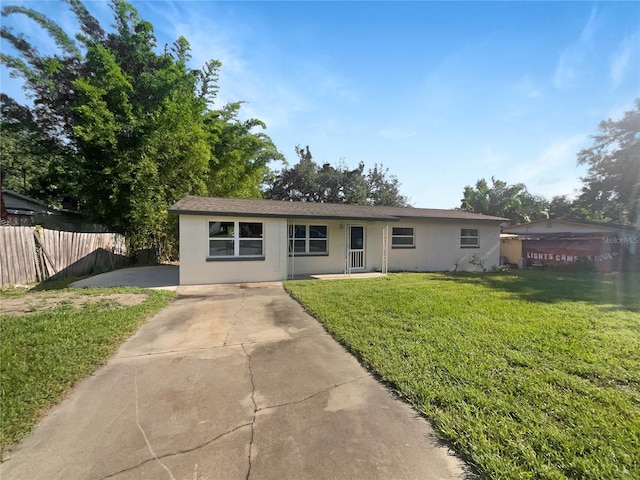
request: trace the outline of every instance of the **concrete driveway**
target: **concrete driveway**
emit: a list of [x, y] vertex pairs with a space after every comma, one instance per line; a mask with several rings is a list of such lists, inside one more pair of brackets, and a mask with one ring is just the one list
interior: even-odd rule
[[262, 284], [180, 287], [178, 299], [139, 329], [101, 369], [78, 384], [66, 399], [47, 416], [29, 437], [13, 450], [0, 467], [1, 479], [178, 479], [441, 479], [470, 478], [463, 463], [435, 439], [427, 422], [380, 384], [276, 283]]
[[82, 279], [71, 284], [72, 287], [105, 287], [128, 286], [135, 286], [145, 288], [154, 288], [172, 290], [176, 290], [179, 283], [179, 267], [176, 265], [154, 265], [119, 269]]

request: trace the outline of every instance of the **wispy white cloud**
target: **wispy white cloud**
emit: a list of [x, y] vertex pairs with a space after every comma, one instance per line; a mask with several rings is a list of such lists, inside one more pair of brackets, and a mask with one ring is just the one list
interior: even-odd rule
[[535, 83], [529, 75], [526, 75], [510, 87], [504, 106], [504, 112], [503, 116], [509, 121], [529, 115], [533, 104], [534, 104], [544, 97], [542, 88], [539, 84]]
[[[610, 58], [610, 76], [614, 87], [619, 85], [622, 81], [632, 62], [638, 50], [638, 46], [640, 42], [640, 31], [638, 31], [623, 40]], [[637, 63], [638, 58], [634, 59]]]
[[324, 65], [313, 63], [308, 63], [305, 68], [301, 69], [300, 75], [304, 80], [304, 84], [311, 86], [316, 97], [324, 97], [335, 98], [350, 103], [356, 103], [359, 99], [359, 95], [356, 90], [352, 87], [350, 80], [340, 73], [331, 70]]
[[509, 181], [525, 183], [531, 192], [548, 197], [556, 195], [572, 195], [580, 184], [580, 172], [576, 164], [576, 156], [578, 152], [585, 144], [588, 138], [587, 134], [579, 134], [569, 137], [556, 139], [532, 161], [522, 163], [511, 169], [508, 175]]
[[570, 88], [579, 74], [586, 57], [588, 51], [591, 45], [593, 37], [597, 27], [597, 15], [595, 7], [594, 7], [576, 42], [566, 48], [560, 55], [553, 78], [553, 82], [556, 88], [563, 89]]
[[606, 115], [605, 119], [610, 119], [616, 121], [620, 120], [624, 117], [625, 113], [634, 110], [635, 106], [635, 98], [631, 98], [626, 102], [620, 103], [610, 108]]
[[264, 31], [264, 24], [260, 19], [244, 18], [236, 22], [231, 13], [224, 9], [220, 10], [220, 14], [206, 16], [192, 3], [188, 8], [180, 2], [150, 2], [147, 6], [153, 10], [155, 20], [154, 24], [164, 37], [173, 39], [183, 34], [191, 44], [192, 64], [196, 69], [202, 66], [209, 60], [216, 59], [222, 63], [218, 85], [219, 89], [216, 107], [229, 102], [244, 101], [240, 116], [258, 118], [264, 121], [270, 130], [280, 127], [285, 128], [295, 124], [299, 115], [319, 109], [334, 101], [351, 103], [359, 101], [357, 92], [348, 79], [316, 59], [310, 61], [306, 58], [287, 58], [284, 67], [281, 49], [269, 41], [269, 37]]
[[250, 23], [242, 24], [231, 22], [222, 22], [211, 16], [203, 16], [199, 9], [192, 6], [187, 8], [179, 2], [151, 2], [146, 6], [153, 11], [157, 33], [168, 42], [172, 42], [181, 35], [185, 36], [191, 45], [191, 63], [194, 68], [201, 68], [207, 62], [214, 59], [222, 63], [218, 83], [219, 91], [214, 105], [220, 107], [227, 103], [239, 101], [245, 102], [241, 110], [241, 117], [246, 118], [260, 118], [271, 128], [288, 122], [291, 115], [308, 108], [306, 101], [294, 88], [288, 88], [287, 82], [278, 72], [264, 68], [264, 64], [256, 65], [250, 46], [254, 40], [256, 33], [251, 30]]

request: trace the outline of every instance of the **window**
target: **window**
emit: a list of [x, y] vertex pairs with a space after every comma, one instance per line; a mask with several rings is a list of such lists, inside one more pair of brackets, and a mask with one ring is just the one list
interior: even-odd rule
[[414, 229], [411, 227], [393, 227], [392, 230], [392, 243], [391, 241], [392, 248], [412, 248], [415, 246], [414, 239]]
[[295, 224], [289, 226], [289, 251], [295, 255], [324, 255], [328, 254], [327, 225], [307, 225]]
[[479, 233], [478, 229], [461, 229], [460, 244], [460, 248], [479, 248]]
[[209, 224], [209, 257], [263, 257], [263, 224], [256, 222], [228, 221], [211, 221]]

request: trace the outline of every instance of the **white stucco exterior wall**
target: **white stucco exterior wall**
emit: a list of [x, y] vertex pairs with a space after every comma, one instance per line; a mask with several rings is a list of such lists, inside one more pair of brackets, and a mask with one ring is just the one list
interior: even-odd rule
[[208, 259], [208, 225], [210, 221], [231, 221], [240, 219], [233, 217], [222, 217], [194, 215], [180, 215], [179, 225], [180, 249], [180, 285], [186, 285], [272, 281], [285, 280], [287, 273], [287, 258], [286, 251], [287, 239], [286, 220], [262, 218], [242, 217], [242, 221], [263, 223], [263, 245], [264, 259], [235, 258], [231, 259]]
[[[343, 273], [345, 265], [345, 251], [346, 253], [345, 236], [346, 226], [349, 222], [345, 221], [331, 220], [305, 219], [288, 220], [290, 224], [322, 225], [327, 225], [328, 248], [329, 255], [304, 255], [298, 254], [293, 258], [289, 258], [296, 275], [322, 274], [333, 273]], [[288, 252], [288, 246], [285, 244], [285, 252]]]
[[[221, 217], [201, 215], [180, 215], [180, 285], [273, 281], [284, 280], [292, 270], [297, 275], [340, 273], [345, 271], [346, 247], [346, 237], [348, 225], [362, 225], [365, 229], [365, 271], [382, 271], [382, 248], [384, 227], [389, 227], [388, 271], [452, 271], [458, 263], [457, 271], [471, 271], [479, 269], [468, 262], [475, 255], [482, 257], [487, 270], [499, 265], [500, 247], [500, 228], [498, 222], [427, 219], [421, 220], [412, 219], [395, 222], [379, 222], [355, 220], [333, 220], [269, 218], [251, 217]], [[228, 259], [208, 258], [208, 225], [210, 221], [226, 221], [261, 222], [263, 226], [263, 245], [264, 259], [236, 258]], [[327, 225], [329, 255], [296, 255], [294, 259], [288, 255], [288, 223], [312, 225]], [[410, 227], [414, 229], [414, 248], [392, 248], [392, 231], [393, 227]], [[462, 248], [460, 244], [461, 228], [479, 229], [479, 248]]]
[[[458, 271], [473, 271], [479, 269], [468, 262], [475, 254], [481, 257], [487, 270], [499, 265], [500, 236], [500, 227], [498, 222], [467, 221], [453, 220], [425, 219], [427, 220], [401, 220], [397, 222], [389, 223], [389, 242], [388, 271], [452, 271], [458, 262]], [[382, 230], [384, 225], [375, 223], [368, 226], [368, 246], [367, 267], [372, 270], [380, 270], [382, 263]], [[414, 227], [414, 237], [415, 248], [392, 248], [392, 227]], [[479, 237], [479, 248], [462, 248], [460, 244], [460, 237], [462, 228], [469, 229], [478, 229]]]
[[[500, 227], [498, 222], [482, 221], [438, 220], [434, 219], [418, 220], [410, 219], [397, 222], [379, 222], [356, 220], [332, 221], [304, 220], [295, 220], [299, 223], [328, 225], [329, 256], [297, 256], [293, 259], [295, 274], [343, 273], [345, 268], [346, 244], [346, 232], [349, 225], [362, 225], [365, 229], [365, 271], [382, 271], [382, 259], [383, 229], [389, 227], [388, 271], [452, 271], [458, 261], [458, 271], [471, 271], [479, 269], [468, 262], [475, 254], [484, 259], [484, 265], [487, 270], [499, 265], [500, 249]], [[410, 227], [414, 229], [414, 238], [415, 248], [392, 248], [392, 227]], [[461, 248], [460, 243], [461, 228], [479, 229], [479, 248]]]

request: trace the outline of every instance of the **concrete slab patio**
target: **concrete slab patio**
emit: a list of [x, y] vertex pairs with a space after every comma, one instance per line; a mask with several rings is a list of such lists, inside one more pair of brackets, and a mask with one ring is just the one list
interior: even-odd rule
[[76, 386], [68, 397], [41, 422], [32, 434], [8, 454], [0, 469], [1, 479], [190, 479], [438, 479], [471, 478], [463, 463], [436, 440], [427, 422], [382, 386], [283, 290], [281, 283], [179, 287], [180, 297], [145, 325], [102, 368]]

